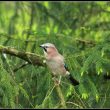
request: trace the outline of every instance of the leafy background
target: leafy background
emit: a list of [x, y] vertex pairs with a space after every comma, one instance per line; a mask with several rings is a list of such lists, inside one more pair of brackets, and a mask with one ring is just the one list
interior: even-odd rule
[[[109, 74], [110, 72], [110, 19], [110, 2], [10, 2], [6, 2], [0, 2], [0, 45], [12, 47], [22, 51], [26, 51], [38, 54], [43, 55], [42, 51], [39, 47], [39, 45], [46, 42], [50, 42], [55, 44], [61, 54], [64, 56], [71, 73], [74, 77], [80, 81], [80, 86], [74, 87], [64, 78], [62, 79], [61, 88], [68, 108], [110, 108], [110, 90], [109, 86], [110, 82], [108, 79], [110, 78]], [[50, 72], [47, 68], [30, 65], [18, 70], [17, 72], [13, 72], [13, 68], [14, 69], [25, 62], [15, 57], [1, 53], [0, 56], [0, 107], [3, 108], [59, 108], [59, 99], [55, 90], [50, 73]]]

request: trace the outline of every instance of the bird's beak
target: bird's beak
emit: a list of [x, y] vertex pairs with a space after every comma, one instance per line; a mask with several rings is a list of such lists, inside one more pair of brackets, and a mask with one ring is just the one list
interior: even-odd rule
[[42, 47], [44, 51], [47, 52], [47, 50], [44, 45], [40, 45], [41, 49]]
[[41, 44], [39, 47], [44, 48]]

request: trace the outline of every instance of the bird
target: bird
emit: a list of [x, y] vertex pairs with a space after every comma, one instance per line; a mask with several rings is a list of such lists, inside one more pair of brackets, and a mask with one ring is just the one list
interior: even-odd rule
[[43, 43], [45, 44], [41, 44], [40, 46], [43, 50], [44, 54], [46, 60], [45, 60], [48, 67], [51, 71], [52, 72], [52, 76], [57, 77], [59, 77], [59, 81], [58, 79], [59, 84], [60, 84], [62, 76], [63, 77], [67, 77], [69, 79], [73, 86], [79, 85], [79, 81], [74, 78], [70, 73], [68, 67], [65, 63], [65, 59], [64, 58], [58, 51], [54, 44], [50, 43]]

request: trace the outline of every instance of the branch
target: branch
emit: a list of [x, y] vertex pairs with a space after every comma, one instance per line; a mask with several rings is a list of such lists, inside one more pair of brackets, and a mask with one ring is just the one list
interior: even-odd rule
[[[61, 106], [64, 108], [62, 109], [66, 108], [66, 103], [63, 95], [59, 84], [58, 86], [57, 84], [56, 89], [56, 90], [61, 102]], [[54, 83], [55, 83], [55, 82], [54, 81]]]
[[39, 66], [47, 66], [43, 63], [44, 57], [42, 57], [36, 54], [28, 52], [25, 52], [19, 51], [13, 48], [2, 46], [0, 44], [0, 52], [3, 53], [8, 54], [12, 56], [15, 56], [21, 59], [26, 61], [30, 64], [36, 65]]
[[84, 48], [86, 46], [94, 47], [96, 44], [97, 43], [93, 41], [89, 41], [80, 39], [76, 39], [76, 43], [77, 42], [81, 44], [82, 42]]

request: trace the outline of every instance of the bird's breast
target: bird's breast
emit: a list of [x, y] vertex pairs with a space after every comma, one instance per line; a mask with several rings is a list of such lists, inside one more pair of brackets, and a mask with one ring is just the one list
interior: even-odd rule
[[51, 70], [54, 75], [58, 75], [58, 74], [63, 75], [67, 72], [65, 71], [64, 68], [61, 67], [62, 63], [62, 62], [57, 61], [59, 60], [47, 60], [47, 62], [46, 62], [48, 66]]
[[47, 65], [48, 65], [50, 69], [58, 69], [59, 68], [59, 64], [55, 61], [49, 60], [51, 61], [47, 61]]

